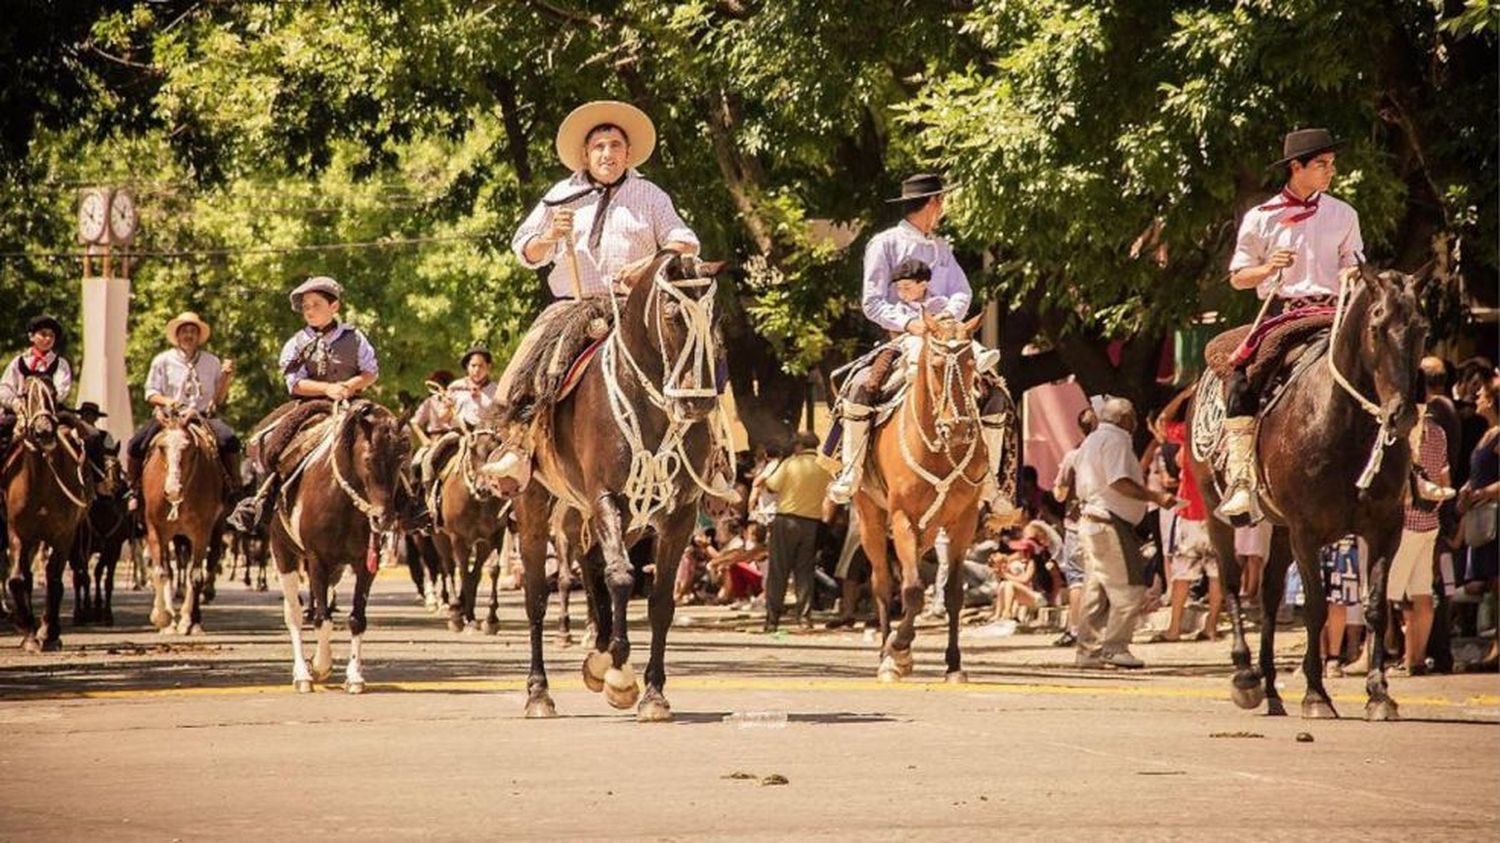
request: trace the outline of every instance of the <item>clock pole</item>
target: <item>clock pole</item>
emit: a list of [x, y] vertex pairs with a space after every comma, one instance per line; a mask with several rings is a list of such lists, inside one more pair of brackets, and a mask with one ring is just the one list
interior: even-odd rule
[[[122, 442], [130, 437], [134, 429], [126, 366], [130, 293], [130, 261], [121, 254], [133, 240], [136, 222], [133, 198], [126, 190], [98, 186], [82, 191], [79, 208], [79, 238], [85, 245], [84, 274], [82, 281], [83, 324], [83, 354], [80, 378], [79, 400], [95, 401], [106, 415], [98, 424]], [[99, 258], [100, 275], [92, 275], [95, 257]]]

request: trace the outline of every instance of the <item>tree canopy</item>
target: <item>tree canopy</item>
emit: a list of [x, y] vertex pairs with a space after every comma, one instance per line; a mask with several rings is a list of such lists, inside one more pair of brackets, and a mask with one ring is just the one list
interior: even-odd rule
[[[0, 22], [0, 289], [13, 303], [11, 324], [47, 309], [78, 325], [73, 212], [82, 184], [130, 184], [143, 210], [129, 368], [142, 374], [171, 313], [193, 307], [215, 324], [214, 349], [241, 362], [231, 418], [247, 425], [281, 397], [269, 360], [298, 322], [284, 295], [304, 274], [332, 274], [348, 286], [351, 316], [382, 349], [382, 396], [418, 389], [428, 369], [451, 366], [472, 338], [507, 350], [545, 299], [540, 281], [507, 251], [513, 228], [562, 170], [551, 147], [558, 122], [577, 103], [604, 96], [636, 102], [655, 118], [661, 143], [644, 173], [668, 190], [711, 254], [741, 268], [724, 296], [732, 378], [752, 437], [774, 436], [797, 418], [808, 374], [846, 361], [868, 338], [858, 307], [860, 253], [869, 234], [895, 220], [886, 198], [908, 172], [938, 169], [960, 183], [946, 225], [979, 292], [1003, 303], [1006, 368], [1023, 386], [1073, 371], [1089, 386], [1144, 396], [1162, 336], [1208, 308], [1243, 314], [1251, 302], [1222, 283], [1238, 214], [1279, 186], [1271, 162], [1287, 129], [1318, 124], [1346, 138], [1334, 191], [1359, 209], [1370, 259], [1408, 269], [1434, 263], [1428, 302], [1441, 331], [1456, 331], [1466, 288], [1492, 298], [1497, 284], [1497, 9], [1486, 0], [1246, 0], [1239, 2], [1036, 0], [687, 0], [344, 0], [340, 2], [26, 2]], [[845, 250], [825, 235], [831, 224], [860, 234]], [[1105, 353], [1110, 340], [1126, 340], [1119, 364]], [[1022, 358], [1027, 343], [1054, 351]]]

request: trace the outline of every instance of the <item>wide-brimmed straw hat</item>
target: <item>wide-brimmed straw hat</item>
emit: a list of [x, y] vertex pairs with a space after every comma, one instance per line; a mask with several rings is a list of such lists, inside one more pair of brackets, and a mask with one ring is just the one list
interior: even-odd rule
[[196, 325], [200, 333], [200, 343], [206, 343], [211, 335], [211, 327], [194, 312], [185, 311], [168, 322], [165, 329], [166, 339], [175, 346], [177, 339], [177, 333], [180, 327], [189, 324]]
[[598, 126], [608, 124], [619, 127], [625, 133], [629, 146], [626, 168], [634, 168], [648, 160], [652, 155], [656, 142], [656, 130], [650, 118], [637, 107], [620, 101], [603, 100], [586, 103], [574, 109], [559, 125], [556, 142], [557, 152], [563, 164], [572, 172], [586, 170], [585, 143], [589, 133]]
[[1328, 151], [1342, 145], [1345, 141], [1341, 139], [1336, 140], [1328, 130], [1321, 128], [1295, 130], [1285, 135], [1283, 143], [1283, 157], [1268, 166], [1275, 167], [1286, 164], [1295, 159]]
[[323, 276], [318, 276], [309, 278], [293, 290], [289, 295], [292, 311], [301, 313], [301, 300], [303, 295], [310, 292], [318, 292], [326, 295], [334, 300], [342, 300], [344, 292], [341, 284], [331, 277]]
[[900, 196], [885, 200], [892, 203], [940, 195], [952, 190], [958, 185], [946, 185], [941, 175], [924, 173], [913, 175], [903, 180]]

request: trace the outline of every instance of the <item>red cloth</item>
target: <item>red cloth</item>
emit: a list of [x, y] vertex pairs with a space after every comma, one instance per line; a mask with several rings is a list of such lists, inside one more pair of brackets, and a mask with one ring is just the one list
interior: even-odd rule
[[31, 362], [26, 366], [30, 371], [35, 372], [43, 371], [47, 367], [46, 356], [46, 352], [42, 352], [34, 347], [30, 349], [31, 353]]
[[1244, 339], [1231, 358], [1230, 362], [1233, 367], [1242, 366], [1253, 358], [1260, 344], [1270, 332], [1286, 324], [1307, 317], [1333, 315], [1337, 308], [1329, 306], [1311, 306], [1288, 311], [1264, 321]]
[[1299, 209], [1295, 212], [1284, 216], [1278, 220], [1278, 225], [1289, 226], [1305, 220], [1314, 215], [1317, 211], [1321, 194], [1317, 192], [1306, 200], [1300, 199], [1291, 193], [1288, 188], [1283, 188], [1282, 192], [1272, 201], [1262, 205], [1258, 209], [1266, 211], [1288, 209]]
[[730, 590], [732, 599], [742, 599], [758, 595], [762, 589], [764, 575], [754, 564], [746, 562], [736, 562], [729, 567], [727, 574], [729, 578]]
[[[1429, 480], [1435, 483], [1439, 481], [1442, 471], [1447, 467], [1447, 440], [1445, 431], [1429, 417], [1423, 421], [1423, 431], [1420, 448], [1417, 458], [1418, 463]], [[1439, 516], [1437, 511], [1424, 511], [1415, 507], [1408, 501], [1405, 506], [1403, 526], [1405, 530], [1423, 532], [1439, 529]]]
[[1196, 482], [1185, 451], [1188, 446], [1186, 442], [1186, 422], [1167, 422], [1163, 426], [1168, 442], [1178, 445], [1179, 483], [1178, 496], [1189, 503], [1180, 515], [1185, 519], [1192, 521], [1204, 521], [1207, 516], [1207, 510], [1200, 490]]

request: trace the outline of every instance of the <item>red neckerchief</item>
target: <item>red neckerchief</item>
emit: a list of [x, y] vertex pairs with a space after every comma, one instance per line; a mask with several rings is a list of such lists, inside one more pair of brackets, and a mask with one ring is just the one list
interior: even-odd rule
[[1296, 208], [1301, 210], [1284, 216], [1277, 222], [1281, 225], [1288, 226], [1301, 222], [1313, 216], [1317, 211], [1322, 193], [1315, 193], [1306, 200], [1301, 199], [1292, 194], [1289, 189], [1284, 188], [1275, 200], [1260, 206], [1260, 210], [1271, 211]]
[[33, 372], [38, 372], [44, 370], [47, 364], [47, 352], [43, 352], [33, 346], [31, 349], [31, 362], [27, 367]]

